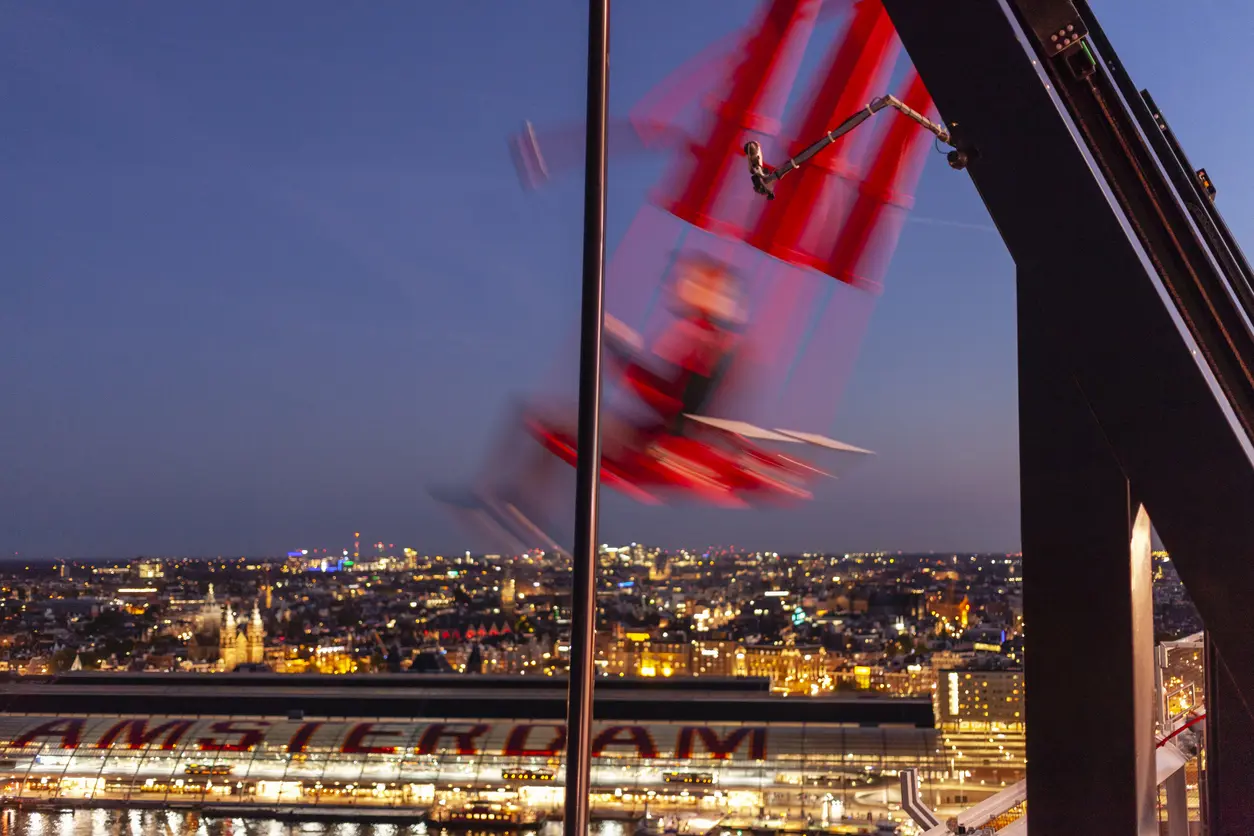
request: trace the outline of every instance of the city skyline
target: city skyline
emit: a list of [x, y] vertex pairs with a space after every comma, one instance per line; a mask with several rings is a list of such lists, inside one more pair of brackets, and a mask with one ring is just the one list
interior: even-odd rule
[[[538, 554], [502, 559], [456, 555], [430, 557], [353, 532], [355, 561], [332, 566], [311, 548], [261, 560], [136, 559], [0, 570], [0, 694], [9, 706], [0, 768], [11, 796], [139, 807], [161, 795], [178, 804], [213, 799], [214, 809], [245, 813], [259, 803], [334, 808], [335, 814], [382, 809], [435, 822], [501, 817], [529, 822], [560, 813], [563, 725], [553, 710], [565, 696], [572, 644], [569, 562]], [[590, 744], [597, 811], [629, 817], [685, 813], [760, 816], [771, 806], [844, 824], [904, 818], [888, 794], [903, 767], [918, 768], [932, 806], [957, 812], [973, 802], [1022, 793], [1027, 741], [1025, 662], [1029, 657], [1020, 556], [854, 554], [758, 555], [715, 549], [676, 554], [637, 543], [605, 549], [598, 557], [596, 664], [598, 700]], [[1157, 552], [1152, 561], [1153, 631], [1158, 647], [1158, 722], [1175, 758], [1196, 754], [1197, 734], [1188, 732], [1202, 680], [1200, 621], [1169, 558]]]
[[[303, 537], [328, 543], [344, 530], [375, 530], [432, 552], [472, 545], [425, 493], [427, 482], [468, 477], [507, 396], [538, 382], [574, 331], [580, 206], [577, 176], [538, 196], [521, 193], [503, 140], [524, 119], [558, 125], [582, 118], [584, 45], [582, 9], [540, 20], [516, 9], [472, 16], [399, 6], [355, 11], [352, 27], [334, 4], [314, 3], [299, 24], [277, 9], [250, 11], [251, 34], [229, 10], [147, 9], [130, 17], [66, 5], [0, 10], [0, 39], [13, 80], [0, 98], [26, 125], [11, 151], [0, 219], [15, 234], [0, 261], [9, 294], [0, 316], [0, 378], [6, 381], [5, 435], [0, 448], [0, 551], [39, 554], [277, 553]], [[801, 509], [768, 513], [641, 507], [607, 493], [601, 539], [691, 543], [708, 537], [796, 553], [834, 543], [851, 550], [1015, 552], [1019, 544], [1012, 264], [968, 180], [931, 160], [851, 378], [844, 382], [835, 436], [877, 451]], [[1238, 239], [1254, 214], [1241, 118], [1199, 95], [1240, 77], [1239, 21], [1220, 26], [1196, 66], [1161, 66], [1153, 49], [1171, 29], [1167, 5], [1117, 3], [1102, 12], [1132, 71], [1152, 90], [1195, 159], [1211, 173]], [[615, 9], [612, 109], [620, 115], [668, 71], [748, 18], [756, 3], [740, 0], [718, 17], [706, 6], [621, 5]], [[611, 170], [611, 247], [660, 171], [659, 160], [615, 163]], [[447, 33], [414, 50], [412, 31]]]
[[[925, 550], [910, 551], [894, 549], [851, 550], [814, 548], [794, 551], [743, 548], [735, 544], [710, 544], [702, 546], [628, 542], [624, 541], [617, 544], [603, 543], [598, 546], [599, 554], [638, 546], [668, 555], [726, 554], [770, 556], [791, 558], [816, 556], [853, 557], [899, 556], [904, 557], [979, 557], [1000, 556], [1018, 558], [1022, 554], [1017, 551]], [[351, 549], [329, 547], [255, 554], [138, 553], [119, 555], [90, 555], [15, 553], [0, 555], [0, 563], [9, 567], [22, 562], [43, 565], [65, 562], [70, 564], [123, 563], [134, 560], [211, 561], [230, 561], [249, 560], [270, 561], [302, 555], [315, 559], [322, 555], [328, 560], [355, 557]], [[367, 561], [375, 554], [411, 553], [422, 558], [455, 558], [467, 556], [477, 559], [513, 560], [544, 553], [538, 551], [522, 554], [479, 550], [459, 549], [423, 551], [397, 544], [390, 548], [379, 550], [363, 548], [358, 557]], [[557, 560], [563, 556], [554, 554], [549, 556]], [[1167, 555], [1156, 550], [1155, 555]]]

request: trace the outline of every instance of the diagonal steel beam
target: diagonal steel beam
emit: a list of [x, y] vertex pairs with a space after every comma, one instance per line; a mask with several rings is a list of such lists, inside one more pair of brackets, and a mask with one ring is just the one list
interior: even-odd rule
[[[1231, 692], [1227, 710], [1247, 714], [1254, 703], [1254, 647], [1247, 630], [1254, 587], [1254, 467], [1246, 428], [1254, 424], [1242, 367], [1254, 363], [1233, 302], [1215, 291], [1222, 279], [1192, 230], [1178, 225], [1179, 207], [1156, 171], [1147, 171], [1137, 135], [1111, 133], [1103, 121], [1079, 124], [1038, 58], [1036, 34], [1019, 25], [1017, 11], [1035, 20], [1075, 14], [1066, 0], [1022, 0], [1023, 11], [998, 0], [970, 0], [949, 4], [884, 0], [900, 36], [959, 146], [970, 151], [969, 174], [1019, 269], [1021, 375], [1039, 373], [1069, 381], [1090, 412], [1110, 457], [1152, 517], [1223, 661]], [[1065, 526], [1076, 500], [1064, 487], [1047, 492], [1048, 460], [1024, 476], [1025, 594], [1031, 596], [1030, 562], [1060, 594], [1088, 583], [1084, 565], [1074, 564], [1066, 583], [1029, 551], [1029, 519], [1054, 519]], [[1254, 801], [1246, 789], [1254, 779], [1254, 763], [1226, 757], [1219, 741], [1221, 787], [1209, 801], [1217, 833], [1254, 833]], [[1021, 444], [1029, 446], [1072, 421], [1043, 397], [1021, 414]], [[1040, 621], [1028, 618], [1028, 659], [1068, 634]], [[1064, 763], [1042, 761], [1033, 748], [1034, 720], [1029, 723], [1029, 775], [1053, 767], [1066, 776]], [[1126, 647], [1067, 647], [1072, 655], [1132, 653]], [[1132, 121], [1107, 82], [1104, 101], [1126, 125]], [[1032, 800], [1032, 822], [1048, 830], [1045, 809]], [[1089, 747], [1134, 743], [1113, 737], [1088, 741]], [[1124, 157], [1112, 155], [1122, 142], [1131, 142]], [[1197, 301], [1209, 293], [1212, 309]], [[1021, 363], [1028, 352], [1038, 365]], [[1130, 171], [1147, 179], [1129, 181]]]

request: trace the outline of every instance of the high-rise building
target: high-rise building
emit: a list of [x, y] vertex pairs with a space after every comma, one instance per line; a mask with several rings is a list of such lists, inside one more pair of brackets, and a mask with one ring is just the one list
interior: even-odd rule
[[934, 707], [937, 726], [943, 735], [943, 745], [956, 766], [973, 772], [992, 770], [996, 773], [1005, 772], [1013, 781], [1026, 764], [1023, 673], [1021, 669], [989, 670], [966, 668], [939, 671]]
[[939, 671], [936, 701], [936, 714], [938, 722], [942, 727], [963, 728], [1004, 728], [1023, 726], [1023, 675], [1021, 670], [996, 670], [958, 669]]

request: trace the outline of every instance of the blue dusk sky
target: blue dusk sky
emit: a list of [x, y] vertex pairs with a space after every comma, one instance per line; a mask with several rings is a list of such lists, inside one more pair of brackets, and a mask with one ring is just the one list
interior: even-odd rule
[[[526, 119], [545, 129], [579, 124], [584, 114], [586, 4], [572, 0], [421, 2], [415, 0], [181, 3], [0, 0], [0, 553], [11, 555], [276, 554], [297, 546], [340, 547], [353, 533], [431, 551], [484, 547], [427, 497], [427, 485], [472, 478], [509, 398], [538, 387], [571, 349], [578, 305], [582, 184], [575, 170], [536, 194], [521, 189], [505, 140]], [[800, 549], [1015, 550], [1019, 539], [1013, 266], [968, 179], [932, 156], [850, 373], [828, 383], [840, 397], [827, 432], [875, 451], [799, 509], [759, 512], [644, 507], [607, 496], [602, 540]], [[1237, 238], [1254, 241], [1254, 170], [1249, 164], [1252, 4], [1193, 0], [1188, 47], [1179, 49], [1180, 4], [1159, 0], [1094, 2], [1136, 83], [1151, 90], [1196, 164], [1207, 167]], [[748, 22], [758, 4], [750, 0], [619, 0], [613, 14], [612, 112], [619, 117], [686, 59]], [[611, 251], [666, 169], [662, 157], [619, 157], [611, 164]]]

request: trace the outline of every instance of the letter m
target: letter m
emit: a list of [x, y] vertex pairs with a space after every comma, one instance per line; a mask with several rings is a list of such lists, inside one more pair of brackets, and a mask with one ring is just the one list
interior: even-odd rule
[[762, 727], [740, 727], [729, 732], [722, 740], [714, 729], [707, 727], [684, 727], [680, 729], [676, 751], [676, 758], [684, 760], [693, 758], [695, 741], [699, 738], [710, 758], [723, 760], [730, 759], [746, 738], [750, 739], [749, 752], [749, 760], [761, 761], [766, 759], [766, 729]]
[[110, 749], [124, 732], [129, 749], [138, 749], [152, 745], [163, 733], [165, 737], [160, 748], [167, 750], [173, 750], [194, 723], [190, 720], [172, 720], [148, 730], [146, 719], [131, 719], [118, 722], [108, 729], [95, 745], [97, 749]]

